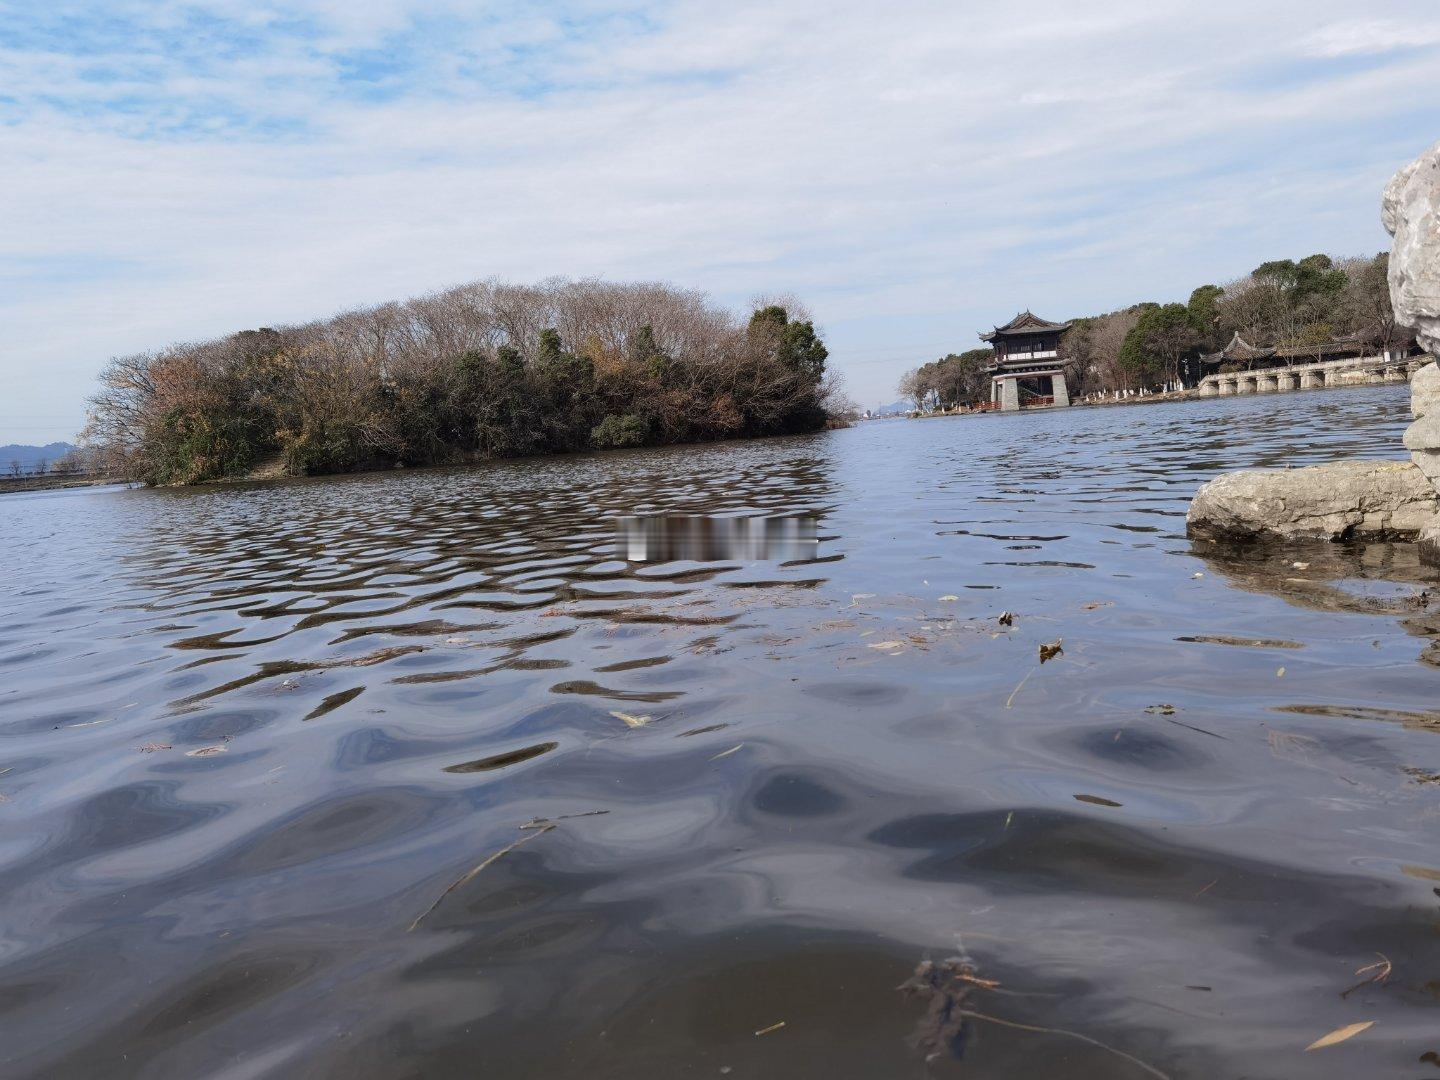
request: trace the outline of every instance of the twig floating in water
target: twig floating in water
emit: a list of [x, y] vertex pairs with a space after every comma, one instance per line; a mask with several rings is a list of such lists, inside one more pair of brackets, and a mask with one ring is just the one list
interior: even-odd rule
[[604, 815], [609, 814], [611, 811], [603, 809], [577, 813], [558, 815], [556, 819], [536, 818], [519, 826], [520, 830], [529, 830], [547, 827], [554, 827], [553, 822], [558, 821]]
[[537, 826], [536, 830], [493, 853], [454, 882], [436, 899], [428, 909], [415, 919], [406, 931], [414, 931], [424, 919], [434, 912], [449, 894], [472, 880], [481, 872], [502, 857], [547, 832], [558, 827], [553, 823], [546, 823]]
[[1391, 962], [1384, 954], [1376, 953], [1380, 957], [1378, 961], [1362, 967], [1356, 970], [1355, 975], [1363, 975], [1368, 972], [1374, 972], [1340, 994], [1343, 999], [1352, 992], [1372, 983], [1384, 984], [1394, 968]]
[[957, 1010], [957, 1015], [1019, 1030], [1040, 1033], [1066, 1036], [1086, 1043], [1109, 1052], [1127, 1060], [1150, 1075], [1163, 1080], [1172, 1080], [1169, 1076], [1138, 1058], [1084, 1034], [1057, 1028], [1019, 1023], [966, 1009]]
[[1017, 685], [1007, 700], [1005, 707], [1007, 709], [1011, 708], [1013, 701], [1028, 680], [1038, 668], [1038, 664], [1036, 667], [1032, 667]]
[[781, 1021], [753, 1032], [757, 1036], [761, 1036], [776, 1031], [785, 1027], [787, 1022]]
[[983, 1021], [1023, 1031], [1068, 1036], [1126, 1059], [1158, 1080], [1171, 1080], [1166, 1074], [1135, 1057], [1086, 1035], [1062, 1029], [1026, 1024], [993, 1016], [974, 1010], [970, 1005], [975, 992], [1007, 993], [998, 981], [981, 977], [968, 956], [957, 955], [941, 962], [921, 961], [912, 976], [897, 988], [909, 996], [919, 997], [927, 1001], [927, 1014], [911, 1040], [912, 1046], [924, 1052], [927, 1066], [948, 1050], [955, 1059], [961, 1058], [967, 1042], [970, 1026], [966, 1021]]
[[1228, 741], [1228, 737], [1188, 724], [1173, 719], [1168, 717], [1162, 717], [1165, 721], [1192, 731]]

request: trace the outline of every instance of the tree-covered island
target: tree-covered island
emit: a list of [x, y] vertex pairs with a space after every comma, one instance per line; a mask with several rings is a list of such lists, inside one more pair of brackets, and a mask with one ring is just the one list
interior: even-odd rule
[[245, 476], [263, 464], [273, 473], [320, 474], [389, 466], [455, 463], [542, 453], [693, 442], [809, 431], [825, 427], [839, 398], [826, 370], [827, 350], [812, 322], [792, 303], [758, 303], [747, 320], [712, 303], [703, 294], [662, 285], [557, 280], [530, 287], [483, 281], [412, 300], [356, 310], [304, 325], [260, 329], [110, 360], [92, 402], [82, 441], [110, 472], [156, 484], [182, 484]]

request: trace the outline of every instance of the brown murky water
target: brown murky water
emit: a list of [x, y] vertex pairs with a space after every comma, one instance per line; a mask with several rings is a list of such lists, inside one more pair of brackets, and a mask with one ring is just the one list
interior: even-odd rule
[[[0, 499], [0, 546], [9, 560], [0, 611], [0, 1072], [9, 1077], [919, 1077], [929, 1075], [1022, 1078], [1440, 1076], [1440, 859], [1440, 611], [1410, 550], [1382, 545], [1236, 555], [1186, 542], [1182, 514], [1198, 482], [1227, 467], [1397, 454], [1404, 387], [1135, 408], [869, 425], [817, 437], [215, 490], [58, 493]], [[818, 510], [820, 562], [628, 566], [612, 557], [614, 514]], [[911, 1045], [927, 1003], [896, 991], [923, 957], [971, 963], [940, 1044]], [[1321, 1034], [1363, 1020], [1375, 1025], [1340, 1045], [1305, 1053]], [[1064, 652], [1040, 666], [1038, 646], [1059, 641]]]

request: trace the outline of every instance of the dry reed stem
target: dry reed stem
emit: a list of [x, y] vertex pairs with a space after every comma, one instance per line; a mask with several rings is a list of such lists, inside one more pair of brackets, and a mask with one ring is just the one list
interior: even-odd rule
[[485, 869], [502, 857], [543, 834], [556, 828], [555, 823], [542, 824], [529, 834], [496, 851], [466, 873], [445, 889], [429, 908], [416, 918], [408, 928], [407, 932], [414, 931], [424, 919], [434, 912], [449, 894], [472, 880]]
[[1108, 1045], [1087, 1035], [1062, 1029], [1021, 1023], [980, 1013], [966, 1009], [957, 1010], [957, 1014], [973, 1019], [992, 1023], [1018, 1030], [1031, 1032], [1066, 1036], [1097, 1047], [1129, 1061], [1150, 1075], [1162, 1080], [1172, 1080], [1168, 1075], [1128, 1053]]
[[1025, 684], [1038, 668], [1038, 664], [1025, 675], [1017, 685], [1007, 700], [1005, 707], [1007, 709], [1011, 708], [1013, 701]]
[[1355, 975], [1363, 975], [1367, 972], [1375, 972], [1342, 992], [1340, 996], [1344, 998], [1354, 991], [1370, 984], [1384, 984], [1392, 972], [1393, 968], [1392, 962], [1384, 954], [1376, 953], [1381, 958], [1376, 962], [1360, 967], [1355, 971]]

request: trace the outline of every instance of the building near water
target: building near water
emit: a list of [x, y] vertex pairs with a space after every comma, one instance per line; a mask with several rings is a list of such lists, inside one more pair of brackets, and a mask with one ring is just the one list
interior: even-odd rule
[[1011, 412], [1024, 407], [1048, 406], [1063, 407], [1070, 405], [1063, 360], [1059, 352], [1061, 339], [1072, 324], [1047, 321], [1026, 310], [1006, 324], [979, 336], [994, 348], [995, 361], [986, 369], [992, 376], [991, 407]]
[[1236, 331], [1227, 345], [1220, 351], [1200, 357], [1201, 375], [1238, 370], [1259, 370], [1370, 357], [1391, 362], [1417, 355], [1420, 351], [1412, 334], [1404, 331], [1387, 345], [1370, 335], [1355, 334], [1315, 344], [1263, 347], [1251, 345]]

